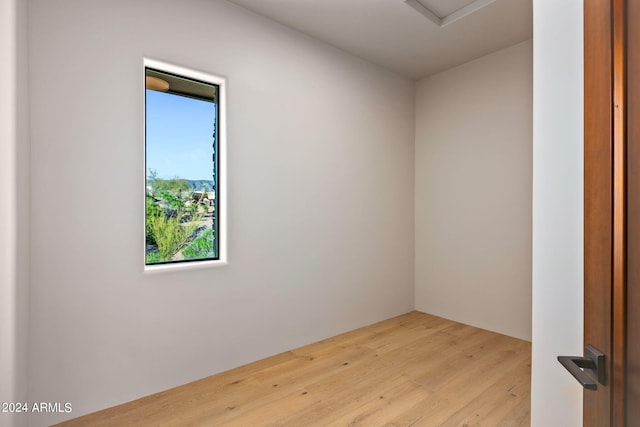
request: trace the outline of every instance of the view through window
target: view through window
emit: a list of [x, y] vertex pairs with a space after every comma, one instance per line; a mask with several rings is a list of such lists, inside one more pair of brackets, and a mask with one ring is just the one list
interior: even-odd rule
[[219, 86], [156, 69], [145, 67], [145, 166], [146, 170], [145, 191], [145, 265], [176, 263], [203, 260], [219, 260], [219, 229], [218, 158]]

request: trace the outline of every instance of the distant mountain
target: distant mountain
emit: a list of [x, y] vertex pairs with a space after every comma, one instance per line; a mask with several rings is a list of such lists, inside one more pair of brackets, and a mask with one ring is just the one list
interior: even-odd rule
[[[186, 183], [191, 191], [202, 191], [209, 192], [213, 191], [213, 180], [191, 180], [179, 178], [175, 178], [169, 180], [161, 179], [157, 179], [159, 188], [170, 189], [180, 188], [184, 188], [182, 183]], [[149, 191], [153, 191], [155, 180], [147, 181], [147, 188]]]
[[203, 191], [203, 189], [208, 192], [213, 191], [213, 181], [211, 180], [185, 180], [191, 188], [195, 191]]

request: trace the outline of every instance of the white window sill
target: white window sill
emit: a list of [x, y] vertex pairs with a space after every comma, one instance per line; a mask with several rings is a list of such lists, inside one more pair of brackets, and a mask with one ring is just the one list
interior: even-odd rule
[[200, 261], [182, 262], [152, 265], [145, 265], [144, 272], [146, 274], [153, 274], [158, 273], [180, 271], [195, 270], [207, 268], [213, 268], [225, 266], [229, 264], [226, 260], [212, 260], [208, 261]]

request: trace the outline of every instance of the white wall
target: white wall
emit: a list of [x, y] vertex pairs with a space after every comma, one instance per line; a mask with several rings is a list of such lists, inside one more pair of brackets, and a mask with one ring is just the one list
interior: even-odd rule
[[[411, 310], [413, 306], [413, 199], [414, 83], [226, 3], [214, 0], [162, 1], [34, 0], [30, 2], [30, 40], [32, 148], [32, 301], [29, 399], [33, 401], [72, 402], [72, 414], [32, 416], [31, 425], [43, 425], [126, 401]], [[142, 56], [227, 76], [228, 121], [229, 267], [144, 275], [140, 266], [143, 158], [142, 133]]]
[[532, 41], [527, 41], [417, 82], [416, 109], [415, 205], [416, 213], [415, 291], [416, 309], [527, 340], [531, 340], [531, 198], [532, 144]]
[[534, 0], [534, 134], [533, 189], [533, 281], [532, 427], [558, 426], [567, 427], [582, 425], [582, 388], [557, 361], [556, 355], [582, 355], [583, 329], [583, 31], [583, 0]]
[[[0, 212], [0, 402], [22, 402], [27, 400], [27, 351], [29, 264], [29, 163], [27, 66], [26, 3], [16, 0], [0, 0], [0, 87], [0, 163], [0, 193], [3, 197]], [[0, 413], [0, 426], [15, 426], [26, 425], [26, 415]]]

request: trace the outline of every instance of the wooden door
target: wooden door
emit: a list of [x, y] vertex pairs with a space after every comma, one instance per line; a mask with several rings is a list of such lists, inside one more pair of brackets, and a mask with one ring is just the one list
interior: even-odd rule
[[611, 426], [640, 426], [639, 360], [640, 356], [640, 316], [636, 313], [640, 297], [640, 168], [640, 92], [638, 82], [640, 78], [639, 46], [640, 0], [584, 0], [585, 132], [584, 148], [585, 184], [584, 194], [585, 246], [584, 260], [585, 266], [584, 343], [592, 345], [605, 354], [605, 384], [599, 384], [597, 390], [584, 390], [584, 425], [596, 427]]
[[603, 427], [610, 425], [612, 388], [611, 383], [611, 366], [612, 344], [611, 335], [612, 321], [613, 221], [613, 153], [612, 138], [613, 132], [612, 107], [613, 100], [612, 51], [611, 0], [585, 0], [584, 7], [584, 80], [584, 230], [584, 343], [592, 345], [605, 354], [605, 385], [600, 384], [595, 391], [584, 390], [584, 426]]
[[626, 12], [627, 18], [626, 30], [627, 34], [626, 40], [627, 50], [626, 61], [627, 71], [627, 186], [627, 311], [626, 399], [626, 426], [640, 426], [640, 0], [628, 0]]

